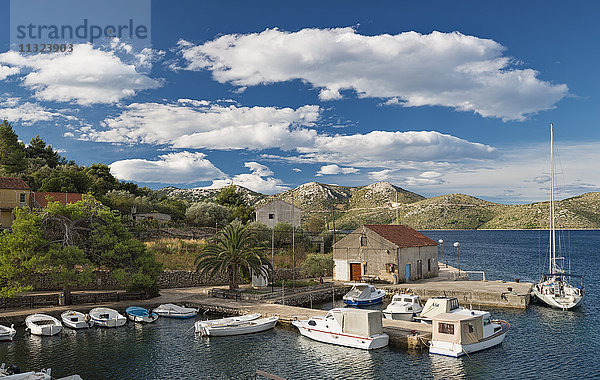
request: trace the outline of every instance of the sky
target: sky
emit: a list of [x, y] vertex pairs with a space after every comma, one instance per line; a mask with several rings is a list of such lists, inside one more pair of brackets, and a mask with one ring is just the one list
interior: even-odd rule
[[[157, 189], [165, 186], [218, 188], [233, 183], [266, 194], [274, 194], [312, 181], [354, 187], [384, 181], [428, 197], [452, 193], [464, 193], [495, 202], [514, 204], [547, 200], [549, 184], [549, 124], [554, 123], [559, 188], [558, 199], [600, 190], [599, 73], [600, 54], [597, 18], [600, 2], [516, 1], [491, 2], [473, 1], [150, 1], [0, 0], [0, 116], [10, 121], [25, 144], [37, 134], [63, 154], [81, 164], [106, 163], [117, 178]], [[59, 51], [35, 52], [33, 45], [44, 43], [56, 44]], [[74, 30], [83, 24], [80, 35], [70, 35], [67, 26]]]

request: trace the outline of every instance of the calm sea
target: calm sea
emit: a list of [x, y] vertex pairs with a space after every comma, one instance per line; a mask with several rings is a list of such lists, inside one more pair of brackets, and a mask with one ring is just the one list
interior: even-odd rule
[[[20, 327], [14, 343], [0, 343], [0, 362], [15, 363], [23, 369], [53, 368], [55, 377], [78, 373], [85, 379], [236, 379], [252, 378], [257, 369], [291, 379], [334, 379], [475, 378], [488, 379], [557, 378], [600, 378], [600, 349], [595, 347], [600, 340], [598, 249], [600, 242], [600, 231], [571, 231], [563, 241], [571, 247], [573, 271], [584, 275], [587, 294], [582, 307], [575, 311], [565, 312], [534, 305], [525, 310], [490, 309], [494, 316], [511, 322], [511, 329], [501, 346], [458, 359], [387, 348], [370, 352], [318, 343], [300, 336], [294, 329], [281, 327], [255, 335], [207, 339], [193, 334], [193, 320], [160, 319], [152, 325], [129, 324], [125, 327], [114, 329], [67, 330], [58, 336], [42, 338], [28, 335]], [[468, 270], [484, 270], [489, 280], [535, 280], [539, 274], [538, 261], [546, 256], [548, 233], [536, 231], [424, 231], [431, 239], [444, 239], [444, 256], [450, 265], [457, 265], [457, 252], [452, 243], [459, 241], [461, 268]]]

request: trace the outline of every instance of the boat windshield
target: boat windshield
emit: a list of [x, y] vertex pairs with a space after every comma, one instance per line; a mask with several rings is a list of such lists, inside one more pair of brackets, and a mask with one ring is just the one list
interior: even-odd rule
[[355, 285], [346, 295], [346, 296], [353, 297], [360, 297], [363, 292], [367, 289], [367, 286], [357, 286]]

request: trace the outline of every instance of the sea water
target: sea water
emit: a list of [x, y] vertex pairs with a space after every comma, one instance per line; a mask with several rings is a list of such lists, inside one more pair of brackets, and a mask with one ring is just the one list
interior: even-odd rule
[[[479, 378], [483, 379], [562, 378], [600, 378], [600, 349], [595, 346], [600, 340], [598, 249], [600, 242], [600, 231], [571, 231], [563, 241], [571, 248], [572, 271], [585, 276], [586, 295], [581, 308], [567, 312], [534, 305], [525, 310], [488, 309], [494, 317], [510, 321], [511, 327], [502, 345], [458, 359], [433, 355], [426, 352], [408, 352], [391, 347], [370, 352], [315, 342], [299, 335], [294, 328], [279, 326], [267, 332], [244, 336], [204, 338], [193, 333], [194, 320], [160, 319], [153, 324], [145, 325], [129, 323], [124, 327], [109, 329], [94, 328], [81, 331], [66, 330], [54, 337], [38, 337], [25, 334], [23, 327], [19, 327], [15, 341], [0, 343], [0, 362], [15, 364], [26, 370], [52, 367], [54, 377], [77, 373], [85, 379], [250, 379], [260, 370], [290, 379], [364, 379]], [[458, 266], [458, 255], [452, 243], [459, 241], [461, 269], [466, 270], [484, 270], [488, 280], [510, 280], [535, 281], [540, 273], [538, 262], [543, 262], [547, 254], [548, 232], [532, 231], [422, 231], [434, 240], [444, 239], [444, 258], [452, 266]]]

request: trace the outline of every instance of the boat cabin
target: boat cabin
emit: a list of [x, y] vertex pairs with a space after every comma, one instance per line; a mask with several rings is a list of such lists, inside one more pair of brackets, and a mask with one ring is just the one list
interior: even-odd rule
[[454, 312], [459, 308], [458, 299], [454, 297], [433, 297], [428, 299], [421, 313], [421, 317], [430, 318], [436, 315], [444, 313], [450, 313]]
[[341, 328], [342, 333], [356, 335], [366, 337], [370, 337], [376, 335], [383, 334], [382, 315], [381, 311], [375, 310], [368, 310], [348, 308], [337, 308], [329, 311], [325, 317], [325, 321], [331, 320], [332, 322], [334, 319]]
[[[432, 317], [433, 323], [432, 340], [437, 341], [467, 345], [476, 343], [483, 339], [483, 315], [467, 315], [460, 313], [443, 313]], [[489, 324], [489, 318], [487, 320]]]
[[360, 299], [367, 299], [372, 297], [371, 294], [376, 292], [376, 288], [369, 284], [354, 284], [350, 283], [348, 285], [352, 286], [351, 290], [347, 293], [346, 293], [345, 297], [348, 297]]

